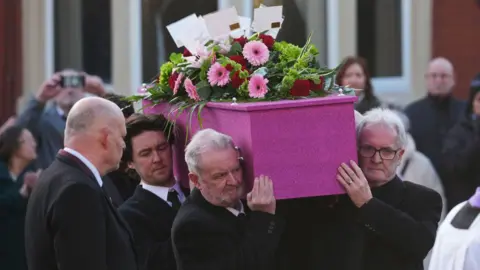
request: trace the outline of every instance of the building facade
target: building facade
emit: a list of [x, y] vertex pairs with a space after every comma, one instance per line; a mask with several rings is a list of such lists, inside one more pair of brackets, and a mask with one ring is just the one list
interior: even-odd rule
[[192, 13], [200, 15], [234, 5], [241, 15], [252, 17], [253, 7], [261, 3], [268, 5], [283, 5], [286, 18], [279, 38], [301, 45], [312, 32], [313, 40], [320, 52], [319, 61], [326, 66], [337, 66], [345, 56], [360, 55], [367, 59], [373, 76], [375, 92], [385, 100], [404, 104], [425, 94], [424, 72], [431, 57], [444, 56], [451, 59], [456, 68], [458, 79], [455, 95], [466, 98], [469, 82], [480, 69], [480, 8], [477, 0], [454, 1], [450, 0], [211, 0], [26, 0], [18, 1], [0, 0], [0, 122], [15, 112], [18, 96], [28, 96], [35, 92], [43, 81], [56, 71], [66, 68], [73, 68], [99, 75], [114, 91], [128, 95], [134, 93], [141, 83], [149, 80], [157, 74], [160, 65], [172, 51], [178, 51], [165, 28], [168, 24]]

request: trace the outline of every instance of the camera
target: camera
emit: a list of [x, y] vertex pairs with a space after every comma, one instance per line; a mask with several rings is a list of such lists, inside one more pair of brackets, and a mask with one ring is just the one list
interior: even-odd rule
[[61, 77], [60, 86], [63, 88], [84, 88], [85, 84], [85, 76], [83, 75], [62, 75]]

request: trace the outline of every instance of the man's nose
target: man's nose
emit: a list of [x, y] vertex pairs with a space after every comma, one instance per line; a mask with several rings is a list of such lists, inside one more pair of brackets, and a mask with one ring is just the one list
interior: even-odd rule
[[229, 172], [227, 179], [227, 183], [230, 185], [239, 185], [241, 181], [235, 177], [235, 175], [231, 172]]
[[376, 163], [380, 163], [382, 162], [382, 158], [381, 157], [380, 152], [377, 151], [372, 158], [373, 162]]

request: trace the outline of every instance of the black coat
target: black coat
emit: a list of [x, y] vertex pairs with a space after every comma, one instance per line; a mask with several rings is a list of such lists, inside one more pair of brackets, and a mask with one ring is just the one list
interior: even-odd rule
[[90, 170], [77, 158], [62, 150], [57, 156], [56, 160], [42, 173], [28, 203], [25, 229], [26, 241], [26, 253], [29, 270], [54, 270], [58, 269], [81, 270], [136, 270], [137, 266], [132, 237], [128, 227], [101, 188]]
[[464, 201], [469, 199], [471, 195], [475, 193], [476, 188], [480, 185], [480, 168], [478, 167], [480, 163], [480, 117], [475, 120], [470, 116], [453, 127], [445, 138], [443, 150], [443, 155], [444, 167], [448, 174], [449, 198], [449, 207], [451, 208]]
[[437, 97], [428, 96], [409, 105], [405, 110], [410, 122], [410, 127], [409, 131], [415, 142], [417, 150], [425, 155], [429, 158], [443, 182], [446, 193], [447, 202], [449, 198], [449, 189], [445, 173], [443, 169], [442, 156], [442, 149], [444, 140], [449, 130], [464, 117], [465, 113], [466, 103], [451, 97], [441, 99]]
[[27, 198], [22, 197], [19, 192], [20, 189], [23, 184], [23, 177], [21, 174], [15, 182], [11, 177], [8, 169], [5, 163], [0, 162], [0, 269], [26, 270], [27, 266], [25, 257], [24, 238], [24, 225], [27, 202]]
[[418, 270], [423, 269], [423, 261], [429, 251], [433, 246], [441, 213], [442, 203], [440, 195], [434, 191], [422, 186], [396, 178], [383, 186], [372, 189], [373, 199], [361, 208], [357, 208], [346, 195], [339, 196], [339, 200], [336, 204], [334, 198], [311, 198], [280, 202], [289, 205], [290, 210], [288, 214], [286, 232], [282, 240], [279, 254], [277, 256], [277, 269], [330, 270]]
[[193, 189], [191, 194], [181, 207], [173, 224], [172, 234], [173, 247], [178, 270], [187, 270], [205, 269], [212, 270], [265, 270], [272, 269], [275, 254], [284, 225], [282, 220], [277, 216], [266, 213], [253, 211], [249, 213], [247, 218], [243, 219], [234, 215], [225, 208], [212, 205], [202, 195], [198, 189]]
[[[120, 206], [119, 211], [131, 228], [133, 235], [141, 269], [146, 270], [177, 270], [172, 248], [171, 235], [172, 224], [176, 214], [170, 205], [161, 198], [140, 186], [138, 186], [133, 196]], [[184, 188], [183, 193], [187, 196], [189, 191]]]

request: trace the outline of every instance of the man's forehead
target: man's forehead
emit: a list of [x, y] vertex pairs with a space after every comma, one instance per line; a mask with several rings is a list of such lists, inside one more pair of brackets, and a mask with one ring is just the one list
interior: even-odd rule
[[145, 145], [157, 145], [162, 143], [167, 142], [165, 135], [162, 131], [145, 131], [133, 137], [133, 141], [138, 144]]
[[453, 71], [453, 66], [448, 60], [442, 59], [436, 59], [431, 62], [429, 66], [429, 71], [432, 72], [441, 72], [452, 73]]

